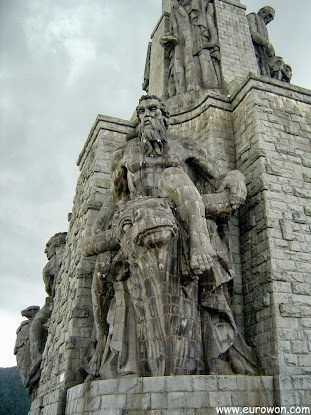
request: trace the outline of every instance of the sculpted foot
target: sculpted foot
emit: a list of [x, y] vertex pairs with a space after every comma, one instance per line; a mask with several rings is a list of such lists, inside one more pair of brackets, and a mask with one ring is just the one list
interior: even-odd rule
[[210, 269], [213, 265], [214, 260], [216, 253], [213, 248], [211, 244], [207, 229], [206, 228], [205, 219], [204, 222], [199, 231], [195, 230], [190, 230], [190, 264], [191, 268], [195, 273], [200, 274]]

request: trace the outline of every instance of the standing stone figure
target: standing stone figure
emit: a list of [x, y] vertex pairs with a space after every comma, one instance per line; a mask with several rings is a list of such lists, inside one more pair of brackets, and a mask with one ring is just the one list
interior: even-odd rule
[[233, 273], [231, 259], [225, 243], [217, 229], [216, 220], [218, 213], [236, 209], [244, 202], [246, 195], [244, 176], [238, 171], [232, 171], [225, 175], [221, 175], [214, 159], [202, 148], [189, 138], [185, 139], [168, 134], [168, 113], [162, 101], [156, 97], [147, 95], [141, 98], [137, 110], [139, 122], [137, 135], [115, 152], [112, 162], [112, 192], [116, 205], [103, 206], [97, 219], [95, 235], [85, 240], [82, 245], [82, 252], [85, 256], [99, 254], [93, 282], [93, 304], [97, 341], [96, 351], [89, 366], [89, 374], [107, 379], [126, 375], [141, 376], [154, 376], [217, 373], [227, 374], [242, 373], [254, 374], [256, 365], [249, 349], [239, 333], [233, 317], [230, 301]]
[[25, 387], [28, 380], [29, 373], [31, 365], [31, 360], [29, 338], [29, 328], [32, 323], [35, 316], [41, 308], [38, 306], [30, 306], [25, 309], [21, 311], [21, 315], [29, 320], [24, 320], [19, 327], [16, 332], [17, 336], [14, 351], [14, 355], [16, 355], [16, 359], [19, 373], [21, 377], [22, 381]]
[[275, 56], [275, 52], [273, 47], [269, 40], [268, 31], [266, 25], [270, 23], [275, 17], [275, 11], [271, 6], [266, 6], [261, 8], [258, 13], [252, 13], [247, 16], [249, 26], [252, 39], [259, 68], [261, 75], [266, 76], [290, 83], [292, 72], [290, 66], [284, 63], [283, 59], [281, 57]]
[[189, 91], [204, 89], [216, 88], [220, 87], [220, 71], [219, 66], [220, 56], [218, 42], [218, 35], [215, 23], [215, 17], [213, 0], [172, 0], [172, 6], [170, 18], [170, 33], [166, 34], [161, 40], [162, 45], [167, 51], [170, 59], [168, 78], [167, 93], [169, 97]]
[[24, 342], [24, 351], [18, 353], [17, 364], [25, 386], [33, 396], [37, 388], [41, 373], [41, 368], [42, 356], [46, 342], [48, 333], [49, 323], [53, 308], [53, 301], [55, 294], [56, 279], [61, 267], [62, 258], [66, 240], [67, 233], [57, 233], [51, 238], [46, 245], [45, 252], [49, 261], [43, 269], [43, 278], [47, 295], [44, 306], [40, 309], [33, 306], [23, 310], [22, 314], [29, 318], [28, 315], [32, 315], [24, 328], [22, 324], [18, 332], [17, 343], [15, 347], [16, 353], [21, 346], [16, 346], [20, 343], [19, 339], [23, 336], [28, 337]]

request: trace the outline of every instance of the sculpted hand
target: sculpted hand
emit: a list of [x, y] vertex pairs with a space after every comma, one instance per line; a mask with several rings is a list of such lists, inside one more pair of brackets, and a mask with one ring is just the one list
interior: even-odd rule
[[247, 192], [245, 183], [245, 179], [243, 174], [237, 170], [235, 170], [228, 173], [224, 178], [220, 187], [217, 191], [217, 193], [223, 192], [225, 189], [229, 189], [229, 200], [231, 205], [233, 209], [237, 209], [240, 205], [244, 203], [246, 198]]

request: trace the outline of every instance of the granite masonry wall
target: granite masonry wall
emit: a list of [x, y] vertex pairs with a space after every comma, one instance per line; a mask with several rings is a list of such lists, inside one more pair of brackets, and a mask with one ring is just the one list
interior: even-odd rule
[[219, 376], [178, 376], [178, 383], [174, 377], [140, 378], [117, 379], [108, 381], [99, 381], [77, 386], [68, 391], [66, 415], [194, 415], [212, 415], [217, 414], [217, 407], [273, 406], [273, 377]]
[[[280, 388], [278, 400], [281, 404], [311, 404], [310, 381], [311, 355], [310, 340], [311, 309], [310, 282], [311, 253], [310, 248], [311, 235], [310, 198], [311, 191], [310, 176], [311, 148], [311, 92], [303, 89], [266, 79], [249, 79], [233, 101], [233, 114], [238, 168], [246, 175], [248, 187], [248, 202], [240, 209], [241, 225], [241, 249], [246, 331], [254, 346], [263, 368], [268, 375], [278, 375], [275, 387]], [[303, 386], [300, 390], [298, 378]]]
[[151, 35], [152, 43], [150, 63], [150, 78], [148, 94], [155, 95], [161, 97], [164, 93], [164, 85], [168, 75], [168, 68], [169, 62], [168, 57], [164, 49], [160, 44], [160, 40], [169, 30], [169, 17], [167, 12], [164, 12], [160, 18], [154, 30]]
[[[240, 211], [240, 227], [238, 218], [235, 214], [229, 223], [230, 247], [233, 255], [236, 272], [234, 284], [234, 309], [237, 322], [248, 343], [253, 346], [266, 375], [274, 375], [274, 404], [285, 405], [311, 405], [310, 380], [310, 353], [311, 309], [309, 273], [311, 260], [309, 247], [311, 218], [310, 205], [310, 181], [311, 123], [310, 114], [311, 92], [275, 81], [250, 77], [232, 98], [208, 96], [192, 111], [178, 111], [172, 108], [170, 132], [184, 137], [191, 136], [202, 143], [216, 159], [223, 173], [237, 167], [245, 174], [249, 193], [246, 205]], [[57, 308], [53, 314], [49, 339], [45, 351], [41, 385], [38, 391], [38, 399], [34, 401], [31, 415], [63, 415], [66, 389], [82, 382], [82, 358], [89, 344], [93, 325], [90, 306], [91, 284], [95, 258], [83, 259], [79, 250], [79, 240], [90, 235], [99, 209], [109, 191], [110, 184], [109, 163], [112, 151], [125, 140], [125, 134], [133, 131], [133, 123], [99, 116], [79, 158], [81, 172], [69, 227], [68, 240], [62, 274], [58, 283], [56, 299]], [[270, 398], [261, 404], [269, 405]]]
[[[215, 0], [216, 17], [221, 55], [221, 70], [224, 90], [211, 91], [198, 97], [168, 102], [171, 112], [170, 133], [196, 138], [216, 158], [223, 173], [237, 167], [247, 178], [248, 196], [245, 206], [230, 219], [228, 232], [236, 273], [234, 284], [234, 308], [236, 320], [248, 343], [254, 348], [266, 377], [218, 377], [214, 376], [190, 377], [184, 381], [172, 379], [123, 379], [119, 381], [99, 381], [84, 385], [83, 359], [91, 342], [93, 321], [90, 297], [95, 258], [82, 258], [80, 250], [80, 241], [91, 234], [94, 221], [105, 198], [109, 197], [111, 152], [124, 142], [126, 134], [133, 132], [135, 123], [104, 116], [98, 116], [78, 160], [80, 171], [72, 212], [69, 218], [68, 238], [61, 273], [58, 281], [48, 340], [43, 357], [41, 382], [29, 415], [62, 415], [66, 414], [123, 415], [198, 415], [214, 413], [216, 406], [280, 405], [284, 406], [301, 405], [311, 407], [311, 255], [310, 251], [311, 233], [311, 92], [294, 86], [258, 76], [258, 70], [245, 15], [245, 7], [237, 0]], [[152, 36], [150, 83], [149, 93], [161, 96], [163, 92], [168, 62], [159, 39], [168, 31], [169, 0], [163, 0], [163, 14]], [[186, 408], [190, 401], [195, 403], [195, 394], [201, 394], [200, 407]], [[168, 406], [173, 400], [178, 407]], [[122, 401], [118, 408], [110, 408]]]
[[282, 83], [252, 79], [248, 82], [235, 99], [234, 122], [238, 168], [246, 175], [249, 194], [246, 205], [241, 209], [241, 235], [242, 269], [244, 281], [246, 326], [254, 342], [263, 367], [268, 374], [310, 374], [311, 365], [310, 344], [310, 278], [311, 262], [310, 243], [311, 239], [310, 228], [311, 221], [310, 212], [311, 183], [310, 178], [311, 146], [311, 92], [286, 85]]
[[245, 13], [246, 7], [236, 0], [214, 0], [218, 31], [221, 59], [220, 63], [224, 86], [229, 93], [246, 79], [249, 73], [257, 75], [259, 72], [251, 37]]
[[124, 142], [126, 134], [133, 132], [133, 124], [127, 121], [99, 115], [96, 120], [77, 162], [81, 172], [77, 183], [72, 212], [69, 216], [69, 226], [64, 258], [60, 275], [57, 284], [56, 293], [48, 337], [43, 357], [41, 380], [36, 399], [33, 402], [30, 414], [34, 415], [63, 414], [67, 388], [80, 383], [84, 381], [83, 363], [84, 357], [90, 345], [93, 326], [93, 315], [91, 297], [91, 286], [96, 257], [85, 258], [81, 256], [80, 241], [91, 234], [93, 225], [99, 210], [110, 191], [110, 167], [111, 153]]

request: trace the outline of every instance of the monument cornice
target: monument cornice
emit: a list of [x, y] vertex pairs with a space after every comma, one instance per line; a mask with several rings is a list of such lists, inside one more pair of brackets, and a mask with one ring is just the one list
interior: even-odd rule
[[250, 74], [245, 80], [242, 85], [238, 88], [229, 96], [232, 107], [232, 110], [235, 110], [240, 103], [251, 90], [259, 90], [272, 93], [284, 97], [296, 100], [296, 101], [304, 103], [309, 104], [311, 103], [311, 91], [307, 89], [294, 85], [266, 77]]
[[233, 0], [220, 0], [218, 1], [223, 2], [234, 6], [245, 10], [248, 8], [246, 6], [242, 4], [237, 1]]
[[234, 111], [249, 92], [253, 90], [259, 90], [272, 93], [304, 103], [309, 104], [311, 103], [311, 91], [307, 89], [294, 85], [266, 77], [251, 74], [230, 94], [218, 94], [211, 91], [207, 91], [205, 96], [199, 100], [191, 107], [189, 106], [183, 109], [179, 110], [173, 107], [171, 110], [171, 117], [170, 124], [173, 125], [179, 124], [199, 116], [211, 107], [221, 109], [227, 111]]
[[151, 34], [150, 38], [153, 39], [154, 36], [157, 30], [165, 17], [169, 17], [170, 15], [171, 14], [167, 12], [163, 12], [161, 16], [156, 24], [156, 25], [152, 33]]
[[100, 114], [99, 113], [91, 129], [87, 139], [80, 154], [76, 163], [81, 169], [85, 159], [89, 153], [91, 148], [93, 144], [96, 140], [101, 129], [104, 129], [109, 131], [122, 133], [126, 134], [131, 133], [135, 126], [133, 122], [126, 120]]

